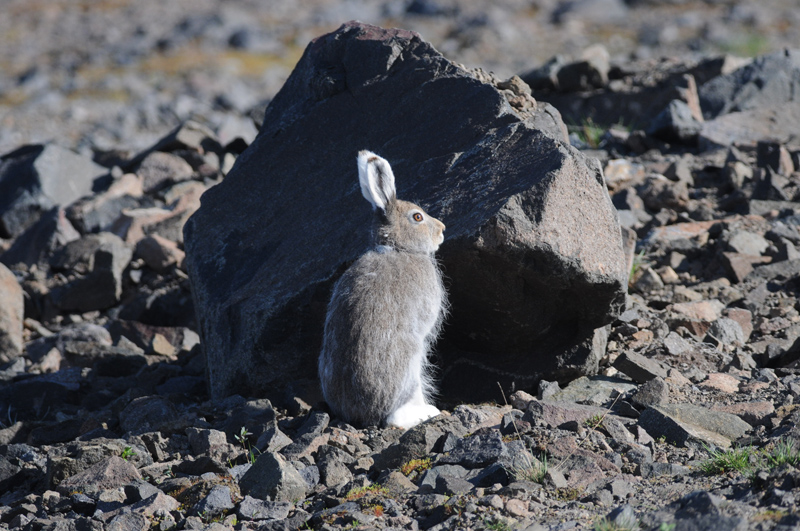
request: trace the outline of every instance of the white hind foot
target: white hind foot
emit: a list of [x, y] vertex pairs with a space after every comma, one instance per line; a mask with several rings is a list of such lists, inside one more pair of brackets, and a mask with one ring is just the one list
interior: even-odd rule
[[405, 404], [392, 413], [387, 419], [387, 425], [405, 429], [409, 429], [426, 420], [440, 414], [440, 411], [435, 407], [431, 405], [414, 403], [409, 402]]

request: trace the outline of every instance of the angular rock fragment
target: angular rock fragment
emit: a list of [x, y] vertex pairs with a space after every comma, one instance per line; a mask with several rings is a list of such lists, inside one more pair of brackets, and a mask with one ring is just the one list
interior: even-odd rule
[[147, 192], [152, 192], [163, 187], [170, 182], [178, 182], [187, 180], [191, 178], [193, 173], [193, 169], [184, 159], [172, 154], [158, 151], [154, 151], [145, 157], [139, 166], [136, 172], [143, 182], [143, 189]]
[[645, 383], [657, 377], [664, 379], [667, 377], [667, 370], [661, 363], [656, 360], [648, 358], [634, 352], [625, 352], [615, 360], [613, 366], [618, 370], [631, 378], [638, 383]]
[[160, 273], [164, 273], [170, 266], [182, 264], [186, 254], [180, 249], [176, 243], [160, 236], [157, 233], [144, 238], [137, 243], [136, 248], [136, 254], [151, 268]]
[[648, 134], [668, 142], [672, 142], [684, 144], [691, 144], [695, 143], [703, 125], [696, 120], [691, 109], [688, 104], [680, 100], [673, 100], [669, 104], [654, 120], [648, 129]]
[[750, 430], [750, 425], [745, 422], [735, 415], [718, 411], [712, 411], [703, 407], [686, 404], [664, 404], [648, 408], [640, 416], [638, 422], [651, 436], [656, 437], [664, 436], [666, 440], [679, 446], [706, 444], [726, 448], [730, 447], [733, 441], [742, 437]]
[[711, 409], [715, 411], [720, 411], [733, 414], [737, 416], [752, 426], [765, 425], [769, 417], [775, 412], [775, 408], [771, 401], [756, 401], [754, 402], [743, 402], [732, 404], [715, 404]]
[[797, 90], [800, 85], [800, 50], [786, 49], [761, 56], [730, 74], [719, 76], [703, 85], [700, 90], [700, 102], [706, 119], [720, 116], [731, 112], [770, 107], [781, 107], [787, 110], [793, 107], [792, 102], [797, 103]]
[[[468, 72], [448, 61], [414, 33], [351, 23], [312, 42], [289, 80], [267, 109], [263, 129], [224, 181], [204, 194], [203, 205], [184, 227], [188, 263], [209, 369], [211, 395], [276, 393], [289, 381], [314, 379], [325, 306], [332, 283], [348, 263], [364, 252], [370, 213], [355, 185], [354, 156], [362, 148], [374, 150], [392, 162], [400, 196], [417, 198], [449, 226], [439, 255], [449, 278], [451, 308], [440, 353], [446, 395], [496, 396], [495, 376], [511, 386], [507, 375], [513, 367], [518, 387], [531, 386], [544, 374], [561, 378], [596, 371], [605, 336], [593, 331], [612, 321], [624, 305], [627, 277], [619, 227], [604, 185], [601, 169], [551, 133], [532, 128], [553, 113], [548, 107], [533, 103], [530, 111], [518, 112], [484, 75]], [[302, 131], [305, 146], [328, 146], [313, 157], [294, 139]]]
[[534, 400], [529, 404], [525, 414], [523, 420], [533, 425], [540, 423], [546, 426], [556, 428], [571, 422], [582, 423], [592, 417], [605, 414], [607, 410], [600, 407], [578, 404], [567, 402], [555, 402]]
[[248, 495], [239, 503], [237, 513], [241, 519], [252, 520], [258, 521], [263, 520], [282, 520], [288, 517], [293, 504], [286, 502], [274, 502], [258, 499]]
[[25, 146], [0, 157], [0, 237], [16, 237], [36, 222], [41, 214], [59, 205], [65, 206], [91, 192], [96, 179], [108, 173], [106, 169], [87, 158], [54, 144]]
[[253, 466], [245, 474], [238, 483], [242, 492], [255, 498], [278, 502], [294, 501], [305, 497], [307, 486], [304, 480], [291, 464], [287, 462], [280, 454], [269, 452], [260, 455]]
[[119, 217], [123, 210], [132, 209], [139, 207], [139, 199], [143, 195], [142, 182], [141, 178], [134, 174], [126, 173], [111, 184], [107, 190], [98, 194], [85, 197], [71, 204], [66, 211], [67, 217], [80, 232], [84, 234], [108, 230], [114, 221]]
[[88, 469], [64, 480], [58, 486], [59, 493], [66, 494], [73, 492], [96, 493], [106, 490], [118, 488], [136, 480], [140, 480], [141, 476], [134, 465], [118, 456], [113, 456], [99, 462]]
[[88, 235], [83, 239], [75, 242], [54, 257], [54, 266], [61, 268], [74, 268], [78, 271], [85, 270], [86, 274], [53, 289], [49, 295], [55, 306], [63, 310], [83, 312], [108, 308], [119, 302], [122, 292], [122, 274], [132, 258], [133, 250], [120, 239], [109, 232], [98, 235]]
[[29, 266], [35, 264], [45, 264], [54, 250], [70, 242], [78, 239], [80, 235], [67, 219], [63, 209], [56, 207], [40, 216], [38, 220], [16, 239], [10, 248], [0, 256], [0, 262], [10, 266], [21, 263]]
[[655, 377], [642, 385], [639, 390], [635, 393], [631, 399], [635, 403], [644, 407], [649, 407], [661, 405], [669, 402], [669, 385], [660, 377]]

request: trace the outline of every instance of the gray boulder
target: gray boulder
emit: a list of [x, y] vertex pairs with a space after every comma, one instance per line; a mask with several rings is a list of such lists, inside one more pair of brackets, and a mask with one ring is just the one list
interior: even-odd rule
[[83, 196], [90, 194], [97, 178], [107, 174], [108, 170], [96, 164], [92, 160], [54, 144], [26, 146], [0, 157], [0, 237], [16, 237], [35, 222], [42, 213], [58, 205], [68, 205]]
[[307, 486], [304, 480], [294, 467], [283, 458], [280, 454], [269, 452], [260, 455], [253, 466], [244, 474], [239, 483], [242, 493], [258, 499], [279, 502], [292, 501], [305, 498]]
[[111, 233], [89, 234], [81, 239], [68, 243], [52, 257], [51, 264], [54, 269], [73, 270], [81, 274], [65, 284], [54, 288], [50, 294], [50, 299], [57, 308], [67, 311], [76, 311], [83, 312], [108, 308], [119, 302], [122, 291], [122, 278], [124, 270], [130, 262], [133, 252], [131, 248], [117, 236]]
[[498, 83], [487, 73], [467, 71], [442, 56], [414, 32], [385, 29], [353, 22], [312, 41], [289, 79], [267, 109], [260, 135], [240, 157], [224, 181], [204, 194], [201, 207], [184, 227], [187, 262], [207, 359], [211, 396], [218, 397], [233, 393], [279, 397], [288, 382], [313, 384], [326, 306], [334, 280], [367, 248], [371, 211], [358, 189], [355, 156], [360, 149], [372, 149], [392, 163], [400, 197], [416, 200], [448, 226], [439, 255], [445, 273], [452, 307], [438, 348], [442, 369], [442, 395], [447, 398], [497, 397], [496, 382], [530, 389], [539, 378], [562, 379], [595, 371], [607, 336], [604, 328], [624, 306], [627, 278], [619, 226], [598, 162], [569, 147], [558, 112], [533, 100], [517, 83]]
[[55, 207], [49, 211], [41, 215], [39, 219], [17, 238], [9, 249], [0, 256], [0, 262], [10, 266], [18, 264], [32, 265], [37, 264], [44, 265], [48, 260], [50, 254], [58, 248], [72, 241], [79, 239], [80, 235], [66, 218], [64, 210], [59, 207]]
[[700, 146], [706, 148], [721, 146], [754, 144], [767, 138], [777, 142], [785, 143], [795, 139], [800, 110], [800, 49], [785, 49], [756, 58], [748, 64], [727, 75], [721, 75], [706, 83], [699, 89], [699, 98], [704, 117], [709, 121], [703, 124], [700, 134]]
[[798, 94], [800, 94], [800, 50], [786, 49], [758, 57], [745, 66], [729, 74], [719, 76], [704, 84], [699, 91], [700, 102], [704, 117], [709, 119], [733, 112], [747, 111], [759, 108], [782, 106], [787, 105], [794, 106], [798, 105]]

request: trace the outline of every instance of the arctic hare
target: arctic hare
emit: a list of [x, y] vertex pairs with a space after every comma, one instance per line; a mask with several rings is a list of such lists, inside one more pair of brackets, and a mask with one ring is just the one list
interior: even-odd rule
[[429, 348], [437, 336], [446, 306], [446, 295], [439, 270], [433, 255], [443, 240], [444, 224], [430, 216], [417, 205], [397, 199], [393, 171], [386, 160], [368, 151], [361, 151], [356, 159], [362, 195], [372, 204], [374, 215], [374, 248], [363, 255], [347, 269], [334, 287], [325, 322], [323, 346], [319, 360], [319, 373], [323, 394], [332, 411], [347, 422], [357, 425], [385, 425], [408, 428], [438, 414], [439, 410], [430, 403], [433, 387], [428, 358]]

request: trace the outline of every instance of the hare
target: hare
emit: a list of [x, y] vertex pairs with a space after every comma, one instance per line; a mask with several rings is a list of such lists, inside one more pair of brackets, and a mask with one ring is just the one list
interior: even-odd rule
[[333, 412], [345, 421], [355, 425], [388, 425], [407, 429], [440, 413], [431, 403], [433, 385], [428, 357], [430, 347], [438, 334], [446, 306], [446, 295], [434, 254], [443, 240], [444, 224], [430, 216], [415, 204], [397, 199], [393, 171], [386, 160], [368, 151], [361, 151], [356, 159], [362, 195], [371, 203], [374, 213], [374, 247], [350, 266], [334, 286], [325, 321], [323, 342], [318, 369], [324, 397]]

